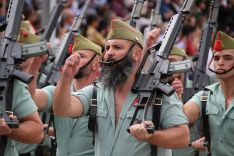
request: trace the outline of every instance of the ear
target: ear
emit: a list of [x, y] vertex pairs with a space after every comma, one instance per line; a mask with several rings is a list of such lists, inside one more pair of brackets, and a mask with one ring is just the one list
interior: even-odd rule
[[137, 46], [136, 48], [135, 46], [135, 49], [133, 53], [132, 54], [132, 58], [137, 62], [139, 62], [141, 60], [142, 54], [142, 49], [141, 48]]
[[92, 65], [91, 70], [96, 71], [94, 72], [98, 72], [100, 68], [100, 60], [99, 59], [95, 59]]

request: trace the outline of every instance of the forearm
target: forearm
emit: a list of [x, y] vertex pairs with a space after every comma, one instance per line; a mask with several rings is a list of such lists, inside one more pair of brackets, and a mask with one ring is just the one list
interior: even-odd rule
[[53, 99], [54, 99], [53, 104], [53, 110], [55, 114], [61, 116], [65, 116], [67, 114], [66, 111], [67, 109], [68, 111], [70, 104], [71, 106], [71, 92], [70, 90], [72, 81], [71, 79], [67, 79], [63, 77], [59, 80], [59, 81], [56, 87]]
[[20, 124], [19, 128], [13, 129], [12, 130], [8, 137], [21, 142], [26, 143], [40, 143], [44, 137], [43, 126], [41, 122], [33, 121], [25, 121], [21, 123]]
[[37, 86], [37, 79], [39, 72], [39, 67], [40, 69], [39, 65], [37, 66], [36, 64], [34, 68], [33, 65], [29, 65], [28, 68], [27, 66], [25, 70], [24, 68], [24, 72], [25, 72], [33, 76], [34, 77], [31, 83], [28, 84], [28, 88], [29, 92], [30, 93], [33, 100], [35, 99], [36, 90]]
[[150, 144], [154, 144], [155, 145], [166, 148], [178, 148], [185, 147], [189, 145], [189, 139], [190, 141], [189, 134], [189, 130], [187, 125], [181, 125], [179, 126], [170, 128], [161, 130], [157, 130], [152, 137], [147, 140]]

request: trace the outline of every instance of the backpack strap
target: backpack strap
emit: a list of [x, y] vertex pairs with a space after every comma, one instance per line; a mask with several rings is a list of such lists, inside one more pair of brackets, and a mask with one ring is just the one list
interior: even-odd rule
[[205, 88], [203, 92], [201, 97], [202, 109], [202, 127], [205, 138], [206, 144], [208, 151], [208, 156], [210, 156], [211, 155], [210, 150], [210, 146], [211, 140], [210, 136], [209, 123], [209, 119], [207, 114], [206, 113], [206, 108], [207, 104], [208, 96], [210, 92], [210, 90], [206, 88]]
[[96, 122], [97, 118], [96, 120], [97, 116], [97, 82], [94, 82], [93, 89], [92, 100], [91, 98], [90, 108], [88, 113], [89, 117], [88, 125], [88, 129], [93, 132], [93, 146], [95, 142], [95, 133], [98, 129], [97, 120]]

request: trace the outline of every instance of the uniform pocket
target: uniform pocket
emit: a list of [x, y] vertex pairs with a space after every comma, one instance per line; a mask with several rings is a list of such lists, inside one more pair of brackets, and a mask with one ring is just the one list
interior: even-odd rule
[[[125, 140], [125, 141], [130, 142], [137, 142], [137, 140], [133, 137], [135, 136], [132, 136], [129, 132], [128, 134], [127, 130], [129, 127], [129, 125], [132, 119], [135, 112], [136, 111], [129, 111], [128, 113], [127, 111], [126, 118], [125, 123], [126, 121], [125, 127], [126, 131], [126, 135], [123, 136]], [[141, 115], [142, 117], [141, 113], [142, 115], [142, 111], [139, 110], [138, 114], [136, 118], [135, 122], [138, 121], [142, 120]]]
[[233, 112], [229, 112], [228, 116], [227, 114], [227, 120], [226, 118], [227, 122], [226, 120], [227, 124], [224, 126], [228, 126], [226, 127], [225, 127], [227, 131], [227, 135], [226, 135], [228, 139], [229, 140], [233, 143], [231, 143], [234, 147], [234, 140], [233, 142], [234, 138], [234, 134], [233, 136], [234, 128], [234, 110], [230, 110]]

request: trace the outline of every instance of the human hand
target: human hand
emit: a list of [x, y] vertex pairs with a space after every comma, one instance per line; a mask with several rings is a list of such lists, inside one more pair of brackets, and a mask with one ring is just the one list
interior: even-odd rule
[[79, 64], [80, 60], [80, 55], [79, 53], [75, 53], [73, 54], [69, 57], [67, 59], [65, 62], [65, 63], [62, 70], [62, 77], [70, 78], [73, 79], [76, 74], [79, 70], [80, 66]]
[[155, 44], [157, 39], [159, 38], [161, 30], [160, 28], [155, 28], [149, 32], [146, 37], [146, 47], [148, 48], [154, 44]]
[[204, 137], [202, 138], [201, 138], [192, 142], [191, 145], [192, 147], [200, 151], [207, 151], [207, 147], [203, 146], [205, 145], [205, 137]]
[[47, 60], [48, 56], [48, 54], [44, 54], [44, 55], [28, 58], [25, 62], [22, 63], [21, 68], [22, 66], [22, 71], [26, 72], [27, 73], [34, 75], [38, 73], [42, 63]]
[[146, 131], [145, 125], [147, 125], [151, 127], [154, 127], [154, 123], [153, 125], [152, 121], [147, 121], [143, 122], [145, 123], [135, 124], [130, 127], [130, 131], [131, 135], [133, 135], [137, 140], [142, 141], [146, 141], [150, 139], [152, 137], [153, 137], [154, 134], [148, 133], [147, 129]]
[[184, 91], [183, 84], [178, 78], [175, 78], [171, 85], [171, 86], [175, 91], [180, 99], [182, 99], [183, 91]]
[[11, 130], [3, 118], [0, 118], [0, 135], [6, 135], [11, 133]]

